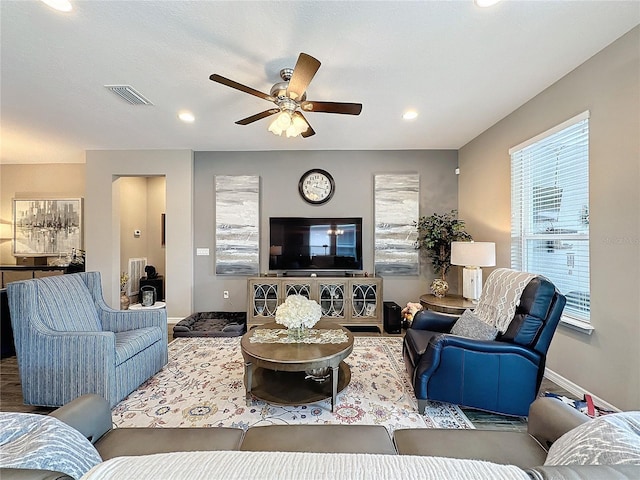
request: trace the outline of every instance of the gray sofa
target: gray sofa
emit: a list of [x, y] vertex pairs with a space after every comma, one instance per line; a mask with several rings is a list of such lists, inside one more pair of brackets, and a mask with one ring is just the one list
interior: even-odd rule
[[399, 454], [429, 456], [464, 459], [480, 459], [498, 464], [515, 465], [526, 471], [531, 478], [537, 480], [580, 480], [584, 479], [605, 480], [640, 479], [640, 465], [578, 465], [544, 466], [549, 449], [553, 443], [566, 433], [590, 421], [589, 417], [557, 399], [541, 396], [530, 405], [527, 432], [488, 430], [416, 429], [399, 429], [394, 432], [394, 443]]
[[[549, 446], [566, 432], [587, 422], [589, 418], [557, 400], [550, 398], [539, 398], [531, 405], [528, 433], [505, 431], [420, 429], [396, 430], [392, 439], [384, 427], [372, 425], [274, 425], [249, 428], [247, 432], [233, 428], [112, 428], [109, 404], [97, 395], [84, 395], [50, 414], [74, 428], [92, 442], [104, 462], [97, 467], [108, 465], [112, 474], [120, 467], [121, 472], [134, 472], [138, 468], [158, 467], [166, 461], [163, 478], [181, 478], [170, 474], [176, 469], [187, 478], [210, 478], [217, 473], [228, 479], [231, 472], [216, 469], [231, 468], [239, 478], [249, 475], [244, 468], [274, 468], [274, 464], [282, 462], [280, 473], [284, 477], [293, 470], [282, 470], [307, 461], [315, 462], [316, 473], [333, 457], [332, 465], [341, 465], [350, 474], [375, 462], [376, 473], [369, 478], [402, 478], [404, 468], [407, 472], [426, 471], [428, 478], [486, 478], [467, 475], [470, 470], [491, 467], [492, 478], [563, 479], [640, 479], [640, 465], [543, 466]], [[51, 471], [2, 468], [0, 477], [4, 479], [65, 479], [70, 477]], [[194, 461], [202, 462], [200, 471], [189, 473]], [[333, 478], [352, 478], [337, 471], [331, 466]], [[429, 477], [427, 473], [438, 465], [438, 477]], [[215, 457], [214, 465], [208, 465], [205, 460]], [[223, 465], [227, 457], [232, 465]], [[180, 462], [184, 462], [185, 471], [180, 469]], [[271, 478], [265, 469], [265, 478]]]

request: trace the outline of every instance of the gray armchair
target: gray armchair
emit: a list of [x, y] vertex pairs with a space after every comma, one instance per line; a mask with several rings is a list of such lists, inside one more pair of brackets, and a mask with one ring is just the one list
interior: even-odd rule
[[60, 406], [88, 392], [102, 396], [113, 407], [165, 365], [168, 359], [166, 310], [132, 311], [113, 310], [104, 303], [99, 272], [86, 272], [8, 283], [8, 297], [24, 401], [27, 405]]

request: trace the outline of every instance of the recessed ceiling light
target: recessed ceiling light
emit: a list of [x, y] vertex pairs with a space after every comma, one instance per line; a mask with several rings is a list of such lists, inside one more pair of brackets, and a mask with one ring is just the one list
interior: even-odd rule
[[403, 115], [403, 119], [408, 120], [412, 120], [416, 118], [417, 118], [418, 114], [415, 110], [407, 110]]
[[474, 0], [474, 2], [478, 7], [485, 8], [490, 7], [498, 3], [501, 0]]
[[178, 113], [178, 118], [181, 120], [186, 123], [192, 123], [196, 120], [194, 116], [191, 112], [187, 111], [183, 111]]
[[54, 9], [63, 12], [68, 12], [72, 10], [72, 6], [69, 0], [40, 0], [44, 3]]

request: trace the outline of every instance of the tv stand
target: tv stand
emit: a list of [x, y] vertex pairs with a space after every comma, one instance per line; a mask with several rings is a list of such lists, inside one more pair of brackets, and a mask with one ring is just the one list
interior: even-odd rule
[[266, 276], [262, 277], [249, 277], [248, 282], [248, 295], [247, 324], [248, 328], [274, 321], [277, 306], [284, 302], [288, 295], [299, 294], [318, 302], [322, 310], [322, 319], [332, 321], [343, 326], [376, 327], [382, 332], [383, 317], [382, 304], [382, 278], [374, 277], [319, 276], [315, 277], [277, 277]]

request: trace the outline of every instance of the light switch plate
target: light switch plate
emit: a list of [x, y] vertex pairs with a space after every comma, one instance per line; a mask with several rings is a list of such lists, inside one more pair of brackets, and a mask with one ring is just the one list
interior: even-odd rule
[[208, 256], [209, 254], [209, 248], [197, 248], [196, 251], [196, 255], [199, 256]]

